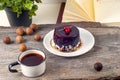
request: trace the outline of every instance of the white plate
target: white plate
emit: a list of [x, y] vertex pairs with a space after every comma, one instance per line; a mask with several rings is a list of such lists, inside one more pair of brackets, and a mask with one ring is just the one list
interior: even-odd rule
[[95, 41], [94, 36], [87, 30], [82, 28], [78, 28], [80, 33], [80, 38], [82, 42], [82, 46], [78, 49], [76, 51], [70, 52], [62, 52], [56, 49], [55, 49], [51, 46], [50, 42], [53, 38], [53, 36], [54, 30], [51, 31], [45, 35], [43, 42], [44, 47], [50, 52], [56, 55], [66, 57], [71, 57], [78, 56], [84, 54], [90, 50], [94, 45]]

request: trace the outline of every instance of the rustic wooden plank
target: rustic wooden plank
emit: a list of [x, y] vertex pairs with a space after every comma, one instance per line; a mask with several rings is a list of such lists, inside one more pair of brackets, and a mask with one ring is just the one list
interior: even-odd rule
[[[23, 37], [27, 40], [24, 42], [28, 47], [28, 49], [37, 49], [41, 50], [46, 53], [47, 57], [47, 68], [45, 74], [39, 77], [35, 78], [29, 78], [25, 77], [20, 73], [10, 73], [8, 70], [8, 64], [17, 60], [17, 56], [21, 53], [18, 49], [18, 46], [19, 44], [15, 42], [15, 38], [16, 36], [15, 32], [16, 28], [5, 28], [1, 27], [0, 30], [0, 80], [42, 80], [65, 80], [74, 80], [79, 79], [77, 80], [97, 79], [105, 78], [108, 79], [114, 77], [120, 76], [120, 64], [119, 66], [120, 60], [120, 28], [116, 27], [102, 27], [99, 25], [101, 27], [95, 26], [90, 27], [90, 25], [85, 27], [82, 23], [70, 23], [81, 27], [83, 27], [88, 30], [94, 35], [95, 39], [95, 45], [92, 50], [83, 55], [77, 57], [69, 58], [65, 58], [54, 55], [47, 51], [44, 47], [42, 41], [37, 42], [33, 40], [33, 35], [28, 36], [26, 35]], [[52, 25], [48, 24], [50, 25], [39, 25], [39, 30], [38, 28], [37, 33], [39, 33], [44, 37], [46, 33], [47, 33], [56, 27], [64, 24], [56, 24]], [[98, 61], [101, 62], [103, 65], [103, 70], [99, 72], [95, 71], [93, 67], [94, 63]], [[13, 42], [12, 44], [7, 45], [3, 43], [2, 38], [6, 35], [7, 35], [11, 37]], [[16, 67], [19, 68], [19, 66]]]

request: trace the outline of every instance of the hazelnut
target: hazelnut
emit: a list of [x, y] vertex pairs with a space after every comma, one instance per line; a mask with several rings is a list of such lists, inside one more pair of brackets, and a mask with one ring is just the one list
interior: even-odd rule
[[20, 44], [19, 46], [19, 50], [22, 52], [24, 52], [27, 48], [25, 44]]
[[18, 43], [22, 43], [24, 39], [23, 38], [22, 36], [17, 36], [16, 39], [17, 44]]
[[7, 36], [3, 38], [3, 42], [6, 44], [10, 44], [11, 42], [11, 40], [9, 36]]
[[98, 62], [97, 61], [94, 65], [94, 69], [97, 71], [101, 71], [103, 67], [102, 63]]
[[34, 40], [39, 41], [41, 39], [41, 35], [39, 34], [35, 34], [34, 36]]
[[36, 24], [32, 24], [31, 23], [30, 28], [35, 31], [38, 27]]
[[33, 34], [33, 30], [29, 27], [27, 28], [26, 29], [26, 34], [29, 35]]
[[20, 27], [16, 29], [16, 34], [21, 35], [25, 34], [24, 33], [24, 29], [21, 27]]

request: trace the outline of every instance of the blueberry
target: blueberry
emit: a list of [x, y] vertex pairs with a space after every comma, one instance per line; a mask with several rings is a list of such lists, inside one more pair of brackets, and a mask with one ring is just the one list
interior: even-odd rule
[[98, 62], [97, 61], [94, 65], [94, 69], [97, 71], [101, 71], [103, 67], [102, 63]]

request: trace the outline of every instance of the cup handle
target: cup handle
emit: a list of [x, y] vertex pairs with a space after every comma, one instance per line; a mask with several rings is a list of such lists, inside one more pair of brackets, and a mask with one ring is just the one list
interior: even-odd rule
[[15, 69], [12, 69], [13, 66], [19, 65], [18, 61], [14, 62], [10, 64], [9, 64], [8, 68], [10, 72], [15, 73], [19, 71]]

